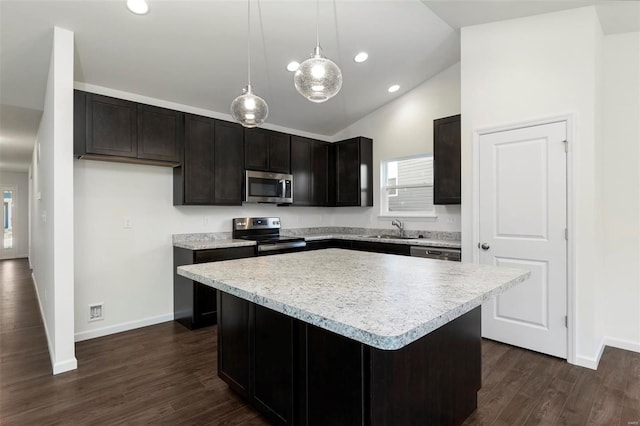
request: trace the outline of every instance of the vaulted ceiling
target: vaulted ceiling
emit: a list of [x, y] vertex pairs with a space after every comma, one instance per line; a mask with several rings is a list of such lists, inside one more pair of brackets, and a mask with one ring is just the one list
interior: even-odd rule
[[[140, 17], [126, 10], [125, 0], [101, 1], [1, 1], [0, 6], [0, 170], [26, 170], [43, 104], [51, 50], [53, 25], [68, 29], [75, 33], [75, 81], [132, 93], [227, 114], [231, 102], [247, 83], [247, 1], [150, 1], [150, 12]], [[284, 68], [292, 60], [302, 61], [310, 54], [315, 44], [316, 2], [312, 0], [252, 0], [251, 79], [256, 93], [266, 99], [270, 108], [268, 124], [330, 136], [457, 62], [460, 56], [459, 27], [593, 4], [597, 1], [487, 1], [351, 0], [321, 1], [319, 22], [320, 42], [326, 55], [340, 65], [344, 78], [343, 88], [336, 97], [321, 105], [308, 102], [295, 91], [292, 74]], [[605, 32], [639, 31], [640, 13], [637, 2], [598, 1], [598, 8]], [[354, 54], [367, 51], [370, 59], [360, 64], [353, 62]], [[389, 94], [386, 89], [393, 84], [400, 84], [399, 92]]]

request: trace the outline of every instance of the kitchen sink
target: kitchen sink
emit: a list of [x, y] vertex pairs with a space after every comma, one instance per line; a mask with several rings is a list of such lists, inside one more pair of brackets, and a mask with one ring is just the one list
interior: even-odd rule
[[417, 237], [413, 237], [401, 236], [395, 235], [384, 234], [380, 235], [361, 235], [360, 237], [366, 238], [377, 239], [404, 239], [402, 240], [418, 239]]

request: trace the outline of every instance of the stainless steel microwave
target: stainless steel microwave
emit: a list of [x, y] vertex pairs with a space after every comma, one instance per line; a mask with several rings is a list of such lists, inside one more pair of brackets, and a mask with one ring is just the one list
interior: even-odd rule
[[246, 170], [245, 192], [245, 202], [279, 203], [277, 204], [291, 204], [293, 201], [293, 176], [289, 174], [274, 173], [258, 171]]

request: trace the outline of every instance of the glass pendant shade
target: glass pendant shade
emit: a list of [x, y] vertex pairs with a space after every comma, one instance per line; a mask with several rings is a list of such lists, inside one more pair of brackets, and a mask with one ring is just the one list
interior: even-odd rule
[[231, 105], [231, 113], [235, 120], [239, 122], [243, 127], [251, 128], [259, 126], [266, 120], [269, 111], [268, 106], [265, 100], [253, 94], [251, 85], [249, 83], [243, 90], [243, 94], [234, 99]]
[[311, 102], [320, 103], [327, 101], [338, 93], [342, 86], [342, 74], [340, 68], [332, 61], [323, 56], [319, 45], [317, 45], [311, 58], [308, 59], [301, 63], [294, 75], [294, 84], [297, 91]]

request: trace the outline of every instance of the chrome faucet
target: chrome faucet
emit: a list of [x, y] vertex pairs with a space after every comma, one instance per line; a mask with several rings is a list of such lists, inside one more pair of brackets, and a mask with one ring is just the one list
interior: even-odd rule
[[393, 225], [391, 226], [395, 226], [399, 229], [400, 237], [403, 237], [404, 235], [404, 226], [403, 222], [397, 219], [394, 219], [391, 224]]

